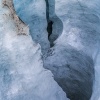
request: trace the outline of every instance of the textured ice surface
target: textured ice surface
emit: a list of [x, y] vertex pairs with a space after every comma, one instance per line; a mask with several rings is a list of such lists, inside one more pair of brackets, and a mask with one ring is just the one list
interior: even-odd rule
[[[42, 0], [21, 0], [19, 3], [19, 0], [14, 0], [14, 4], [17, 12], [21, 19], [29, 25], [30, 29], [30, 33], [32, 37], [28, 36], [16, 36], [16, 29], [12, 20], [8, 20], [7, 15], [2, 15], [3, 9], [0, 8], [0, 12], [2, 16], [0, 22], [0, 36], [0, 66], [0, 78], [0, 82], [1, 84], [0, 89], [1, 93], [0, 94], [1, 100], [66, 100], [65, 94], [63, 93], [61, 89], [53, 79], [51, 73], [43, 68], [43, 63], [41, 59], [41, 54], [40, 50], [42, 47], [42, 53], [45, 54], [50, 47], [49, 40], [53, 44], [54, 42], [54, 46], [50, 49], [44, 61], [44, 67], [52, 71], [55, 79], [58, 83], [68, 95], [72, 100], [89, 100], [91, 96], [91, 99], [92, 100], [100, 100], [100, 78], [99, 80], [100, 72], [100, 52], [99, 48], [100, 44], [100, 4], [100, 0]], [[53, 22], [52, 28], [52, 33], [50, 36], [48, 42], [48, 34], [46, 30], [47, 26], [47, 22], [48, 20]], [[46, 10], [49, 8], [49, 17], [47, 20]], [[41, 47], [33, 42], [32, 42], [33, 38], [33, 41], [40, 43]], [[48, 1], [49, 7], [46, 7], [46, 2], [44, 1]], [[95, 81], [94, 78], [94, 67], [95, 69]], [[6, 29], [3, 29], [5, 25]], [[94, 81], [94, 86], [92, 85]], [[8, 12], [7, 10], [4, 11]], [[92, 93], [92, 98], [91, 95]]]
[[[99, 17], [100, 19], [99, 9], [100, 9], [99, 5], [100, 1], [98, 0], [83, 0], [85, 1], [79, 0], [44, 0], [49, 2], [49, 21], [53, 21], [53, 30], [51, 35], [49, 38], [49, 39], [52, 44], [55, 40], [55, 45], [50, 51], [47, 56], [46, 60], [44, 62], [45, 67], [51, 70], [55, 76], [55, 80], [57, 80], [62, 88], [65, 90], [65, 86], [64, 84], [68, 84], [66, 85], [72, 89], [73, 90], [67, 90], [65, 91], [69, 91], [69, 96], [71, 92], [70, 91], [72, 91], [72, 94], [74, 94], [72, 98], [73, 98], [77, 95], [80, 96], [74, 91], [81, 91], [83, 96], [84, 95], [85, 95], [84, 98], [80, 95], [82, 98], [81, 100], [85, 98], [85, 100], [89, 98], [90, 98], [92, 91], [93, 85], [94, 71], [93, 72], [94, 65], [97, 59], [96, 55], [98, 55], [98, 50], [100, 35], [100, 27], [99, 29], [100, 21]], [[95, 83], [96, 85], [93, 87], [95, 87], [92, 98], [93, 97], [94, 97], [93, 100], [94, 100], [95, 96], [98, 97], [99, 97], [99, 88], [97, 92], [96, 90], [99, 86], [99, 84]], [[97, 63], [95, 67], [96, 72], [96, 83], [97, 81], [99, 82], [97, 71], [99, 72], [99, 67], [97, 67]], [[22, 8], [20, 9], [19, 10], [16, 6], [18, 14], [22, 17], [27, 17], [26, 16], [21, 16], [22, 12], [23, 12]], [[80, 84], [83, 87], [81, 88], [80, 89]], [[40, 8], [43, 5], [39, 5]], [[62, 80], [64, 81], [62, 84]], [[75, 85], [74, 83], [73, 81], [75, 81]], [[23, 18], [24, 21], [25, 18]], [[63, 79], [60, 78], [64, 77], [63, 78]], [[17, 1], [19, 0], [14, 0]], [[29, 2], [31, 1], [26, 1]], [[97, 94], [98, 96], [95, 95]], [[59, 35], [59, 39], [58, 37]], [[67, 73], [67, 77], [66, 75]]]
[[22, 20], [28, 24], [30, 29], [30, 33], [32, 37], [32, 38], [35, 42], [40, 43], [42, 50], [42, 51], [44, 55], [49, 48], [50, 46], [48, 39], [48, 34], [46, 29], [47, 27], [46, 12], [46, 5], [45, 0], [21, 0], [19, 3], [19, 0], [14, 0], [14, 5], [18, 15], [19, 15]]
[[[63, 89], [68, 95], [69, 98], [71, 98], [71, 100], [89, 100], [92, 94], [93, 85], [94, 79], [94, 63], [96, 59], [96, 55], [98, 51], [99, 44], [100, 38], [100, 18], [99, 14], [98, 9], [100, 9], [98, 3], [99, 5], [100, 1], [95, 0], [84, 0], [86, 1], [78, 0], [55, 0], [55, 13], [58, 18], [62, 21], [63, 25], [62, 33], [59, 38], [55, 41], [55, 44], [53, 48], [52, 47], [50, 51], [48, 54], [44, 64], [46, 68], [51, 70], [53, 73], [55, 77], [55, 79]], [[57, 25], [60, 26], [60, 24]]]
[[40, 45], [33, 42], [30, 36], [21, 35], [17, 35], [17, 29], [15, 24], [11, 17], [10, 15], [9, 17], [10, 11], [7, 7], [3, 8], [1, 4], [2, 0], [0, 0], [0, 100], [68, 100], [65, 94], [55, 81], [54, 82], [53, 76], [50, 71], [47, 70], [43, 68], [43, 63], [41, 57], [41, 49]]
[[71, 100], [89, 100], [91, 96], [92, 92], [94, 76], [94, 69], [93, 60], [83, 52], [76, 49], [69, 45], [66, 46], [66, 47], [62, 45], [57, 45], [51, 49], [48, 54], [46, 59], [44, 61], [44, 67], [51, 70], [53, 72], [54, 76], [55, 79], [58, 83], [63, 89]]
[[95, 60], [95, 79], [94, 83], [93, 92], [91, 99], [92, 100], [100, 100], [100, 47], [96, 49], [98, 50], [97, 56]]
[[[100, 30], [99, 26], [100, 22], [99, 16], [100, 18], [99, 13], [98, 11], [99, 7], [97, 3], [94, 3], [97, 2], [99, 3], [99, 1], [95, 0], [96, 1], [92, 0], [91, 1], [89, 0], [84, 0], [86, 1], [78, 0], [55, 0], [55, 11], [56, 15], [60, 18], [63, 23], [63, 31], [60, 37], [59, 39], [58, 37], [57, 43], [60, 44], [64, 45], [65, 47], [68, 44], [78, 49], [79, 50], [81, 50], [88, 54], [88, 55], [93, 56], [94, 52], [95, 52], [95, 48], [97, 48], [96, 46], [98, 45], [98, 41], [100, 38]], [[91, 51], [90, 49], [91, 47]]]

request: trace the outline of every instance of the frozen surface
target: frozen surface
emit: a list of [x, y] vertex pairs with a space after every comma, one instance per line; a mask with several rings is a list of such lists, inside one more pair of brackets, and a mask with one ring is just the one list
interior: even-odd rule
[[100, 100], [100, 48], [99, 46], [98, 51], [95, 64], [95, 79], [94, 83], [93, 92], [91, 99], [92, 100]]
[[19, 0], [12, 0], [14, 1], [14, 5], [18, 15], [19, 15], [22, 20], [28, 24], [30, 29], [30, 33], [32, 37], [32, 38], [35, 42], [40, 43], [43, 55], [44, 54], [45, 54], [48, 49], [49, 49], [50, 45], [49, 41], [48, 40], [48, 34], [46, 29], [47, 27], [46, 12], [46, 5], [45, 0], [21, 0], [19, 3]]
[[[98, 0], [83, 0], [85, 1], [79, 0], [55, 0], [55, 11], [56, 15], [60, 18], [63, 23], [63, 31], [61, 35], [58, 39], [56, 43], [61, 44], [65, 46], [68, 44], [76, 48], [76, 49], [84, 51], [87, 55], [89, 55], [93, 57], [96, 50], [94, 49], [98, 47], [97, 46], [99, 42], [100, 36], [100, 26], [99, 28], [100, 20], [100, 16], [98, 10], [99, 8], [100, 10], [98, 3], [99, 5], [100, 1]], [[91, 47], [91, 52], [90, 50]]]
[[[61, 21], [63, 23], [63, 27], [61, 35], [60, 35], [54, 43], [54, 47], [50, 49], [49, 53], [48, 53], [47, 57], [44, 62], [45, 68], [50, 69], [53, 73], [55, 77], [55, 79], [67, 94], [70, 99], [73, 100], [89, 100], [91, 97], [93, 89], [93, 84], [95, 80], [95, 74], [94, 67], [97, 56], [99, 46], [100, 46], [99, 42], [100, 40], [100, 16], [99, 11], [100, 8], [98, 4], [100, 3], [100, 1], [98, 0], [83, 0], [85, 1], [79, 0], [54, 0], [55, 2], [55, 7], [54, 11], [56, 15]], [[60, 24], [58, 24], [58, 27], [62, 25]], [[96, 79], [98, 79], [97, 75], [96, 74]], [[97, 71], [97, 66], [96, 69]], [[96, 90], [95, 88], [95, 90], [94, 93]], [[51, 1], [53, 0], [49, 0]]]
[[58, 83], [63, 89], [66, 93], [69, 99], [70, 98], [72, 100], [89, 100], [92, 94], [93, 83], [94, 77], [94, 66], [92, 58], [88, 56], [83, 52], [76, 49], [69, 45], [66, 46], [68, 47], [66, 47], [62, 45], [57, 45], [51, 49], [48, 54], [46, 59], [44, 61], [44, 67], [52, 71], [54, 75], [55, 80], [58, 82]]
[[68, 100], [66, 97], [66, 95], [54, 80], [52, 75], [51, 72], [43, 68], [43, 63], [41, 57], [41, 49], [40, 45], [33, 42], [30, 36], [24, 35], [17, 35], [17, 31], [16, 33], [17, 28], [14, 22], [9, 14], [10, 14], [10, 10], [7, 7], [3, 8], [1, 4], [2, 2], [2, 0], [0, 0], [0, 100]]
[[[75, 99], [76, 95], [77, 95], [81, 97], [78, 98], [82, 97], [83, 100], [85, 99], [86, 100], [90, 98], [92, 93], [92, 88], [94, 92], [92, 96], [93, 100], [98, 100], [100, 92], [99, 91], [99, 73], [99, 64], [95, 63], [100, 61], [98, 57], [98, 61], [97, 59], [98, 51], [100, 36], [100, 16], [99, 9], [100, 9], [99, 5], [100, 1], [98, 0], [83, 0], [85, 1], [79, 0], [44, 0], [48, 2], [49, 7], [47, 7], [49, 13], [49, 17], [50, 18], [46, 19], [53, 22], [52, 28], [53, 27], [52, 33], [49, 38], [50, 42], [53, 44], [54, 41], [55, 45], [52, 49], [51, 48], [44, 62], [44, 67], [51, 70], [53, 73], [55, 77], [55, 79], [65, 91], [71, 95], [70, 93], [75, 94], [71, 97]], [[23, 10], [19, 9], [16, 7], [18, 14], [22, 17], [21, 15]], [[76, 91], [81, 91], [80, 95], [78, 94], [76, 94], [75, 95]], [[95, 66], [95, 80], [94, 79], [94, 64]], [[93, 89], [93, 80], [94, 82], [96, 80], [95, 84]], [[69, 90], [65, 88], [70, 86]], [[82, 88], [79, 88], [81, 84]], [[85, 95], [84, 98], [81, 95]], [[33, 2], [31, 1], [26, 1], [29, 2]], [[42, 6], [42, 4], [38, 6]], [[17, 1], [19, 0], [14, 0]], [[24, 17], [23, 20], [25, 19]], [[63, 84], [62, 82], [63, 79]], [[66, 87], [64, 86], [67, 85]]]
[[[42, 0], [21, 0], [19, 3], [19, 0], [14, 0], [14, 5], [16, 9], [17, 13], [23, 21], [27, 23], [30, 28], [30, 36], [17, 36], [16, 29], [15, 25], [12, 19], [8, 16], [9, 10], [5, 9], [1, 7], [1, 0], [0, 1], [0, 41], [0, 81], [0, 94], [1, 100], [67, 100], [65, 93], [61, 90], [63, 89], [71, 100], [91, 100], [99, 100], [100, 98], [100, 69], [100, 49], [99, 51], [100, 41], [100, 0]], [[48, 38], [47, 30], [47, 22], [51, 21], [53, 22], [52, 26], [52, 32]], [[41, 49], [43, 54], [47, 54], [44, 60], [44, 65], [41, 57]], [[54, 79], [59, 83], [57, 84], [52, 78], [53, 76], [50, 71], [46, 70], [47, 69], [51, 70], [54, 75]], [[50, 42], [53, 47], [48, 51], [50, 47]], [[44, 66], [46, 69], [43, 68], [43, 64]], [[59, 88], [58, 84], [60, 85]]]

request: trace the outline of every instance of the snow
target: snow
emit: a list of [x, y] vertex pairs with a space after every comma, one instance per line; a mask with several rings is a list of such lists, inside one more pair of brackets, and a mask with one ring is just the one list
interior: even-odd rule
[[68, 100], [66, 96], [66, 95], [55, 81], [54, 82], [53, 76], [51, 72], [43, 68], [43, 64], [42, 57], [41, 48], [39, 44], [35, 43], [32, 39], [30, 35], [17, 35], [17, 28], [15, 23], [13, 19], [12, 19], [10, 15], [9, 17], [10, 11], [7, 7], [3, 8], [1, 4], [2, 2], [2, 0], [0, 0], [0, 100]]

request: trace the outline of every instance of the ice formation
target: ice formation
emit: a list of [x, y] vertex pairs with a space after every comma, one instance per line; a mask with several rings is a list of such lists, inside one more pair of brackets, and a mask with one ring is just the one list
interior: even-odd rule
[[[56, 82], [54, 81], [53, 76], [50, 71], [47, 70], [43, 68], [43, 62], [41, 56], [41, 48], [39, 44], [35, 43], [32, 39], [30, 35], [21, 35], [23, 34], [18, 35], [17, 33], [18, 27], [17, 27], [14, 19], [10, 16], [8, 15], [11, 15], [11, 12], [9, 8], [5, 6], [6, 7], [3, 7], [2, 2], [2, 0], [0, 0], [0, 100], [68, 100], [65, 94]], [[26, 26], [28, 25], [23, 25]]]
[[[23, 21], [27, 23], [30, 28], [30, 33], [32, 37], [33, 40], [41, 45], [41, 47], [43, 55], [47, 52], [50, 47], [50, 44], [48, 38], [48, 34], [46, 29], [47, 27], [46, 12], [46, 7], [45, 0], [21, 0], [19, 3], [19, 0], [13, 0], [15, 5], [14, 5], [17, 11], [17, 13]], [[27, 4], [27, 8], [26, 6]]]
[[21, 21], [17, 15], [16, 14], [15, 10], [14, 9], [13, 0], [4, 0], [2, 1], [3, 7], [8, 7], [11, 13], [8, 15], [11, 16], [16, 24], [18, 30], [17, 34], [22, 34], [26, 35], [29, 34], [29, 30], [27, 25], [25, 25], [25, 23]]
[[[100, 68], [100, 47], [99, 49], [100, 43], [100, 8], [99, 3], [100, 5], [100, 0], [42, 0], [13, 0], [15, 9], [17, 13], [20, 18], [21, 23], [24, 22], [24, 29], [28, 24], [31, 33], [27, 36], [22, 35], [18, 36], [18, 27], [16, 28], [17, 24], [15, 20], [10, 16], [8, 16], [11, 11], [6, 9], [10, 8], [5, 6], [5, 10], [0, 4], [0, 20], [0, 30], [2, 34], [0, 34], [0, 62], [1, 68], [0, 72], [1, 80], [0, 78], [1, 85], [0, 90], [0, 99], [5, 100], [67, 100], [67, 96], [71, 100], [99, 100], [100, 98]], [[54, 74], [54, 79], [52, 78]], [[66, 97], [65, 95], [64, 91], [66, 93]], [[51, 71], [53, 74], [52, 76]]]
[[[70, 99], [73, 100], [89, 100], [91, 97], [93, 90], [93, 84], [95, 76], [94, 73], [94, 65], [96, 53], [99, 51], [95, 50], [99, 47], [100, 34], [100, 30], [99, 25], [100, 23], [98, 10], [95, 7], [96, 3], [92, 0], [93, 1], [86, 0], [88, 1], [74, 0], [55, 0], [55, 13], [58, 18], [62, 21], [63, 25], [63, 29], [62, 33], [59, 37], [54, 43], [54, 47], [52, 48], [51, 49], [47, 56], [46, 60], [44, 62], [45, 68], [50, 69], [53, 73], [55, 77], [55, 79], [67, 94]], [[60, 26], [59, 23], [58, 26]]]

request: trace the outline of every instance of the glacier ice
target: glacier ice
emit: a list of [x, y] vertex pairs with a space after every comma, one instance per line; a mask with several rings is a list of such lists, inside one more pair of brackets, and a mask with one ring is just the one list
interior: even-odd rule
[[91, 99], [92, 100], [100, 100], [100, 49], [99, 51], [100, 47], [98, 50], [96, 61], [95, 64], [95, 79], [94, 83], [93, 92]]
[[[12, 0], [14, 1], [14, 5], [17, 13], [23, 21], [27, 23], [30, 29], [30, 33], [32, 37], [33, 40], [41, 45], [42, 52], [44, 55], [49, 48], [50, 48], [50, 44], [48, 38], [48, 34], [46, 29], [47, 27], [46, 13], [46, 9], [45, 11], [46, 7], [45, 0], [21, 0], [19, 3], [19, 0]], [[27, 8], [26, 6], [27, 4]]]
[[93, 83], [94, 77], [94, 67], [93, 60], [88, 56], [81, 51], [79, 51], [71, 46], [56, 45], [56, 46], [51, 49], [48, 54], [47, 57], [44, 61], [44, 67], [52, 71], [54, 75], [54, 78], [63, 89], [66, 93], [69, 99], [70, 98], [72, 100], [89, 100], [91, 96], [92, 92]]
[[[69, 66], [69, 61], [74, 66], [73, 62], [80, 63], [78, 64], [80, 65], [76, 66], [76, 71], [80, 72], [80, 71], [77, 66], [82, 66], [80, 60], [78, 61], [75, 58], [77, 58], [77, 59], [85, 58], [83, 59], [82, 59], [83, 65], [86, 66], [86, 69], [88, 69], [88, 67], [87, 66], [90, 66], [91, 69], [89, 73], [88, 71], [87, 74], [89, 74], [89, 77], [85, 79], [85, 77], [84, 76], [83, 80], [89, 80], [87, 83], [90, 81], [91, 85], [86, 86], [88, 87], [87, 89], [90, 88], [91, 92], [89, 92], [90, 94], [88, 98], [90, 98], [92, 91], [93, 82], [94, 74], [94, 66], [93, 62], [95, 61], [96, 52], [98, 47], [97, 45], [99, 44], [98, 39], [99, 41], [99, 30], [100, 32], [99, 25], [99, 4], [99, 0], [91, 0], [93, 1], [85, 0], [86, 1], [78, 0], [53, 0], [55, 1], [49, 0], [44, 0], [49, 2], [49, 19], [46, 20], [53, 21], [53, 31], [49, 39], [52, 42], [56, 43], [53, 45], [55, 45], [50, 51], [47, 56], [46, 60], [44, 60], [44, 67], [45, 67], [51, 70], [55, 76], [56, 77], [60, 78], [60, 70], [58, 73], [58, 68], [60, 65], [59, 71], [60, 69], [63, 73], [63, 69], [61, 66]], [[61, 23], [59, 23], [55, 24], [57, 21], [57, 19], [59, 19]], [[82, 72], [81, 70], [81, 74], [85, 75], [84, 71]], [[63, 53], [66, 51], [69, 52], [69, 56], [67, 53]], [[81, 79], [77, 79], [82, 77], [78, 77], [74, 79], [79, 80]], [[78, 53], [78, 54], [73, 56], [74, 53]], [[56, 39], [58, 36], [59, 35], [60, 35], [58, 39], [57, 40]], [[67, 72], [64, 67], [65, 73]], [[66, 58], [68, 57], [72, 58], [70, 59]], [[85, 88], [85, 86], [83, 83], [83, 87]], [[84, 94], [82, 95], [87, 95], [88, 93]], [[62, 86], [60, 87], [64, 87], [63, 83]], [[59, 29], [60, 30], [60, 34], [57, 33], [59, 33]], [[78, 58], [78, 55], [79, 55], [81, 56]], [[89, 60], [88, 61], [84, 60], [85, 59]], [[87, 61], [87, 65], [85, 65], [84, 64], [86, 64]], [[67, 80], [65, 83], [67, 82], [67, 84], [68, 84]], [[54, 41], [55, 39], [56, 41], [55, 42]], [[63, 77], [66, 78], [66, 76]], [[85, 98], [84, 96], [83, 100]], [[90, 50], [91, 47], [91, 52]], [[70, 73], [69, 70], [68, 72]], [[76, 73], [76, 75], [75, 78], [77, 75]], [[63, 26], [62, 24], [63, 22]], [[62, 31], [62, 35], [61, 33]], [[72, 57], [76, 57], [74, 58]], [[66, 91], [68, 91], [67, 89]], [[55, 20], [55, 23], [54, 22]], [[59, 53], [60, 52], [62, 53]], [[55, 75], [56, 74], [58, 75]]]
[[3, 9], [2, 4], [2, 0], [0, 0], [0, 100], [68, 100], [65, 94], [56, 82], [54, 81], [53, 76], [50, 71], [47, 70], [43, 68], [43, 62], [41, 56], [42, 56], [41, 52], [41, 48], [39, 44], [35, 43], [32, 39], [30, 35], [17, 35], [17, 28], [15, 23], [11, 16], [9, 16], [11, 12], [10, 12], [9, 8], [5, 7]]
[[[54, 47], [53, 47], [50, 49], [46, 59], [44, 61], [44, 67], [51, 70], [53, 72], [54, 76], [55, 79], [58, 83], [63, 89], [71, 100], [89, 100], [91, 97], [93, 90], [93, 84], [95, 80], [94, 65], [95, 59], [97, 52], [97, 50], [95, 50], [99, 47], [100, 35], [100, 30], [99, 26], [100, 22], [98, 9], [100, 9], [98, 4], [100, 3], [98, 0], [94, 1], [95, 0], [88, 1], [90, 0], [81, 1], [83, 0], [55, 0], [55, 13], [58, 18], [62, 21], [63, 25], [63, 29], [62, 33], [57, 39], [54, 43]], [[97, 3], [94, 2], [98, 1], [97, 2]], [[60, 26], [59, 23], [58, 26]]]
[[[100, 11], [99, 3], [100, 5], [100, 0], [53, 0], [14, 0], [14, 6], [18, 15], [21, 19], [23, 21], [29, 26], [30, 30], [30, 35], [26, 36], [21, 35], [19, 36], [16, 35], [17, 33], [14, 21], [8, 16], [9, 10], [1, 8], [0, 13], [0, 34], [0, 50], [0, 69], [1, 67], [0, 74], [1, 77], [0, 82], [1, 83], [0, 90], [0, 99], [5, 100], [65, 100], [69, 97], [72, 100], [100, 100], [100, 87], [99, 89], [100, 83], [99, 75], [100, 67], [99, 69], [100, 61], [100, 52], [99, 48], [100, 42], [100, 27], [99, 29], [100, 21], [100, 16], [99, 9]], [[54, 81], [52, 77], [58, 82], [58, 84]], [[65, 94], [62, 89], [66, 92], [67, 96]], [[5, 12], [8, 14], [3, 14]], [[45, 69], [51, 70], [49, 71]], [[51, 71], [53, 74], [52, 76]], [[51, 49], [50, 47], [51, 44]], [[41, 52], [42, 49], [42, 54]]]
[[[56, 15], [55, 10], [55, 0], [45, 0], [47, 5], [46, 10], [47, 8], [46, 17], [47, 15], [47, 19], [48, 25], [51, 21], [52, 23], [52, 31], [49, 36], [48, 38], [50, 42], [51, 48], [54, 44], [54, 41], [60, 36], [63, 30], [63, 24], [60, 18]], [[48, 31], [48, 33], [49, 33], [49, 32]]]

